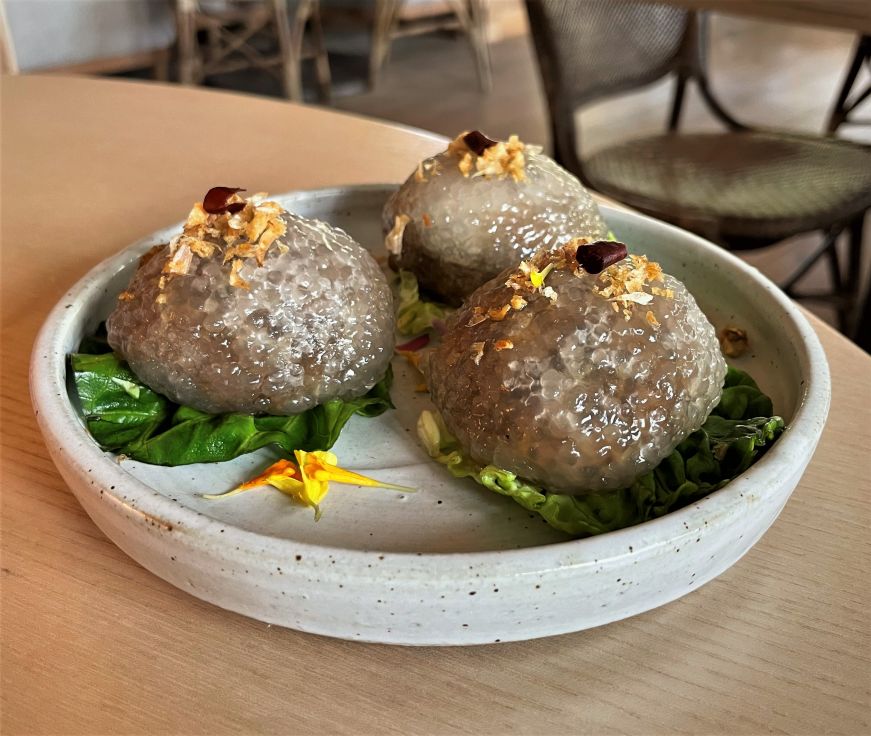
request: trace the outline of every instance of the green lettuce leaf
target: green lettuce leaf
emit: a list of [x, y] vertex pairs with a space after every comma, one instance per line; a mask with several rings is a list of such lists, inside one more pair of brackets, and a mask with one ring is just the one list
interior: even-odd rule
[[[431, 457], [445, 466], [456, 477], [470, 477], [485, 488], [510, 498], [529, 511], [540, 514], [551, 526], [576, 537], [585, 537], [629, 527], [674, 511], [720, 488], [746, 470], [784, 430], [784, 421], [779, 417], [771, 415], [771, 402], [745, 372], [729, 367], [720, 403], [700, 429], [692, 433], [652, 471], [641, 476], [628, 488], [579, 496], [551, 493], [518, 477], [509, 471], [492, 466], [481, 466], [465, 456], [455, 438], [451, 436], [440, 416], [431, 412], [423, 412], [418, 423], [418, 434]], [[761, 415], [754, 415], [758, 408], [768, 409]]]
[[444, 319], [451, 311], [450, 307], [439, 303], [427, 301], [420, 298], [417, 278], [410, 271], [400, 270], [397, 287], [397, 308], [396, 312], [397, 328], [400, 334], [408, 336], [417, 335], [432, 329], [434, 322]]
[[112, 353], [102, 355], [86, 354], [73, 354], [70, 360], [79, 399], [88, 430], [97, 442], [106, 450], [116, 451], [143, 436], [154, 432], [171, 414], [169, 403], [165, 398], [142, 385], [125, 364], [118, 360]]
[[169, 466], [225, 461], [267, 446], [276, 446], [289, 456], [295, 450], [326, 450], [333, 446], [346, 422], [355, 414], [372, 418], [393, 407], [389, 393], [392, 377], [392, 370], [364, 396], [349, 400], [334, 399], [300, 414], [288, 416], [257, 416], [235, 413], [213, 415], [175, 404], [141, 383], [122, 360], [111, 352], [96, 355], [80, 353], [70, 356], [70, 365], [87, 429], [102, 448], [147, 463]]

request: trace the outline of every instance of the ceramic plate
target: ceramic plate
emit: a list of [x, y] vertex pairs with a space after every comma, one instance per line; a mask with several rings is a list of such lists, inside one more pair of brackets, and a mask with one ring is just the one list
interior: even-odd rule
[[[178, 231], [180, 224], [153, 234], [96, 267], [71, 289], [50, 315], [34, 348], [31, 376], [32, 399], [50, 452], [61, 473], [93, 520], [118, 546], [151, 571], [185, 591], [216, 604], [271, 623], [348, 639], [407, 644], [469, 644], [534, 638], [596, 626], [647, 610], [691, 592], [738, 560], [774, 520], [799, 479], [817, 443], [828, 409], [830, 376], [816, 335], [796, 307], [757, 271], [700, 238], [646, 217], [603, 206], [603, 214], [618, 238], [657, 261], [685, 283], [716, 327], [734, 323], [748, 328], [753, 350], [736, 364], [752, 373], [789, 426], [770, 452], [742, 476], [702, 501], [655, 521], [593, 539], [572, 540], [513, 503], [466, 480], [456, 480], [428, 458], [415, 437], [418, 413], [430, 406], [426, 395], [413, 391], [417, 381], [403, 360], [395, 360], [394, 410], [374, 420], [352, 417], [335, 448], [344, 466], [386, 481], [417, 488], [416, 494], [336, 485], [324, 503], [322, 520], [276, 491], [262, 490], [219, 501], [207, 501], [199, 494], [225, 491], [264, 468], [275, 456], [266, 450], [222, 464], [164, 468], [116, 459], [100, 451], [86, 432], [67, 391], [65, 359], [111, 310], [118, 292], [126, 286], [141, 253]], [[393, 187], [369, 186], [292, 193], [275, 198], [290, 210], [339, 225], [378, 256], [383, 256], [379, 211]]]

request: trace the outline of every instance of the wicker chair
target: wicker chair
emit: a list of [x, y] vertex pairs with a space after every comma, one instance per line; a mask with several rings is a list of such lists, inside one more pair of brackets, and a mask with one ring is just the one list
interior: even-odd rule
[[[467, 37], [473, 53], [481, 91], [488, 94], [492, 88], [492, 74], [489, 50], [486, 37], [486, 8], [482, 0], [446, 0], [444, 11], [434, 16], [424, 8], [406, 19], [402, 18], [404, 6], [414, 4], [404, 0], [374, 0], [374, 20], [369, 63], [369, 87], [375, 89], [381, 68], [388, 60], [392, 39], [446, 30], [460, 31]], [[426, 5], [424, 1], [417, 5]]]
[[[864, 213], [871, 207], [871, 148], [830, 138], [752, 130], [735, 119], [720, 105], [711, 92], [704, 69], [706, 34], [704, 17], [684, 10], [648, 3], [607, 0], [525, 0], [549, 107], [555, 157], [589, 186], [642, 211], [699, 233], [728, 249], [738, 250], [765, 247], [800, 233], [823, 231], [823, 243], [780, 285], [791, 297], [823, 299], [836, 306], [842, 330], [852, 327], [859, 288]], [[674, 99], [666, 133], [619, 144], [582, 159], [579, 154], [579, 136], [574, 119], [575, 110], [594, 101], [647, 85], [669, 74], [677, 77]], [[685, 89], [693, 80], [709, 109], [729, 130], [723, 133], [687, 134], [677, 132]], [[801, 294], [795, 288], [800, 279], [823, 257], [829, 262], [833, 291], [820, 294]], [[844, 275], [835, 244], [843, 232], [849, 238], [849, 262]]]
[[[301, 66], [303, 58], [314, 58], [319, 101], [329, 103], [331, 81], [329, 63], [320, 20], [319, 0], [176, 0], [179, 47], [179, 80], [184, 84], [199, 84], [205, 76], [253, 68], [257, 68], [274, 74], [281, 80], [285, 96], [294, 101], [303, 101]], [[278, 42], [278, 54], [263, 54], [253, 41], [264, 30], [272, 30]], [[311, 26], [312, 44], [306, 44], [305, 31], [307, 24]], [[207, 42], [202, 48], [198, 41], [199, 34], [204, 31]]]

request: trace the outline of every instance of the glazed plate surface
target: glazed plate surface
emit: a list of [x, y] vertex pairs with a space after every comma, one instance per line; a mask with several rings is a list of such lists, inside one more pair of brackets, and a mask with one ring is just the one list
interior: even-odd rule
[[[68, 393], [65, 359], [108, 313], [136, 267], [137, 257], [155, 243], [166, 242], [180, 225], [156, 232], [99, 265], [73, 287], [50, 314], [33, 350], [30, 393], [51, 456], [85, 510], [118, 546], [155, 574], [195, 596], [267, 622], [347, 639], [404, 644], [458, 645], [527, 639], [584, 629], [630, 616], [685, 595], [734, 564], [774, 521], [809, 461], [825, 422], [830, 393], [828, 369], [819, 341], [798, 309], [757, 271], [700, 238], [647, 217], [603, 206], [605, 220], [631, 252], [645, 253], [686, 284], [717, 329], [731, 323], [748, 329], [752, 350], [733, 364], [751, 373], [788, 423], [786, 432], [760, 461], [728, 486], [693, 505], [655, 521], [588, 540], [572, 540], [510, 501], [465, 480], [456, 480], [428, 457], [416, 439], [415, 425], [421, 410], [431, 407], [404, 360], [395, 359], [394, 410], [374, 420], [352, 417], [334, 449], [344, 467], [387, 481], [416, 488], [416, 494], [336, 485], [324, 503], [322, 520], [278, 492], [266, 489], [215, 502], [200, 495], [228, 490], [263, 469], [277, 456], [266, 450], [226, 463], [165, 468], [116, 459], [100, 450], [88, 435]], [[392, 186], [363, 186], [290, 193], [274, 198], [292, 211], [340, 226], [383, 260], [380, 212]]]

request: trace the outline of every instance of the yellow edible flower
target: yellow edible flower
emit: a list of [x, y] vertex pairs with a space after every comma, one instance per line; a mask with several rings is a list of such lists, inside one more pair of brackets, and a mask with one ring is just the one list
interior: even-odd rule
[[220, 494], [203, 494], [203, 498], [211, 500], [227, 498], [255, 488], [271, 485], [285, 493], [294, 497], [298, 497], [298, 490], [303, 487], [302, 478], [298, 466], [292, 461], [281, 459], [267, 468], [259, 475], [243, 483], [239, 486], [227, 492]]
[[534, 288], [538, 289], [542, 286], [547, 276], [554, 268], [554, 263], [550, 263], [540, 272], [534, 267], [532, 267], [529, 276], [531, 282]]
[[262, 486], [271, 485], [300, 503], [314, 509], [316, 522], [321, 516], [320, 503], [328, 493], [330, 481], [347, 484], [372, 487], [381, 487], [401, 491], [414, 492], [412, 488], [382, 482], [338, 467], [336, 454], [326, 451], [313, 451], [309, 452], [298, 450], [294, 452], [296, 462], [282, 459], [270, 466], [258, 476], [223, 494], [203, 494], [206, 499], [222, 499]]

